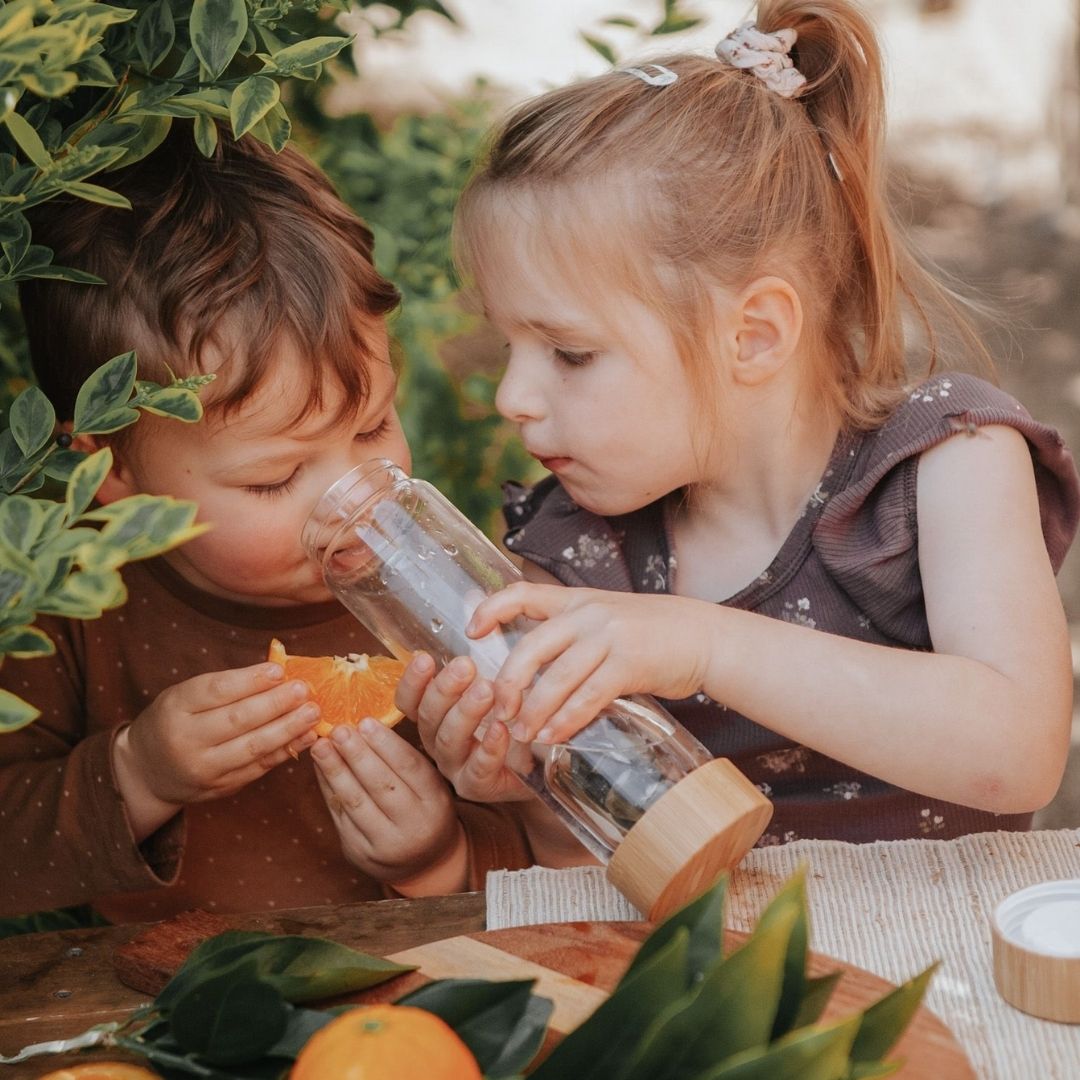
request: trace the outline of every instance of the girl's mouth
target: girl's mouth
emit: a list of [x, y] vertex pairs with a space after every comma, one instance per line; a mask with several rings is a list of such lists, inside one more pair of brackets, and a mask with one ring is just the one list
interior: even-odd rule
[[538, 457], [537, 459], [545, 468], [554, 473], [564, 470], [571, 464], [573, 459], [567, 457], [555, 456], [553, 457]]

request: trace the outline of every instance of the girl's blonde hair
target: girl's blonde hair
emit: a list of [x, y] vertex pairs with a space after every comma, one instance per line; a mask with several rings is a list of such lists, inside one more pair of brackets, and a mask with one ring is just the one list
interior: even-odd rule
[[[794, 284], [807, 310], [808, 383], [844, 423], [872, 427], [894, 406], [912, 376], [932, 373], [940, 359], [939, 317], [943, 314], [967, 352], [993, 367], [963, 312], [965, 302], [917, 262], [894, 220], [886, 199], [883, 157], [884, 93], [881, 53], [871, 23], [850, 0], [761, 0], [755, 25], [767, 33], [790, 27], [799, 35], [790, 55], [807, 82], [798, 98], [783, 99], [752, 74], [711, 58], [685, 54], [656, 58], [679, 76], [670, 86], [654, 87], [620, 70], [538, 96], [518, 107], [498, 129], [459, 203], [455, 245], [462, 269], [485, 291], [496, 281], [493, 257], [508, 209], [535, 208], [530, 234], [534, 257], [552, 259], [582, 287], [598, 272], [663, 314], [687, 370], [707, 397], [716, 391], [710, 371], [710, 285], [738, 290], [764, 273], [775, 273]], [[921, 373], [907, 370], [904, 319], [910, 312], [923, 332]]]

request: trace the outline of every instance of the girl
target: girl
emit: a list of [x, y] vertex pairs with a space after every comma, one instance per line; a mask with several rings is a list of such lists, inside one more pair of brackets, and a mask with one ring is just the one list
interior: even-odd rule
[[[458, 246], [491, 320], [508, 338], [510, 359], [496, 401], [551, 476], [529, 491], [509, 489], [507, 546], [524, 560], [529, 579], [480, 605], [470, 630], [477, 637], [521, 613], [537, 621], [489, 687], [460, 657], [437, 676], [427, 656], [412, 663], [398, 702], [418, 719], [426, 746], [466, 799], [522, 797], [503, 764], [512, 739], [564, 740], [618, 693], [653, 692], [714, 754], [732, 759], [776, 804], [765, 844], [810, 837], [864, 841], [1025, 828], [1058, 787], [1068, 746], [1072, 686], [1067, 631], [1054, 579], [1075, 530], [1080, 502], [1076, 470], [1059, 437], [991, 384], [966, 374], [932, 374], [974, 340], [942, 286], [916, 265], [883, 201], [881, 58], [871, 25], [847, 0], [765, 0], [756, 20], [722, 41], [715, 59], [682, 54], [550, 92], [520, 107], [500, 129], [460, 205]], [[533, 843], [551, 862], [574, 859], [534, 807]], [[958, 332], [947, 348], [930, 328], [942, 309]], [[496, 721], [480, 744], [471, 735], [488, 712]], [[924, 370], [923, 382], [909, 376], [908, 352]]]

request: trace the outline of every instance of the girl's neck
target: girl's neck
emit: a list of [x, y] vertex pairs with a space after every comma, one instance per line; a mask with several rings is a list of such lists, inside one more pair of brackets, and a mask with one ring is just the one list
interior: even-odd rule
[[678, 563], [677, 592], [719, 601], [733, 594], [768, 567], [802, 514], [824, 474], [840, 431], [840, 422], [785, 385], [736, 390], [730, 409], [724, 408], [726, 432], [709, 459], [703, 480], [689, 489], [674, 515], [673, 526]]

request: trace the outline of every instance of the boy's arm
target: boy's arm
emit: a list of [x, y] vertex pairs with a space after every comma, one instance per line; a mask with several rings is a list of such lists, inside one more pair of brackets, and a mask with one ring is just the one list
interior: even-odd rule
[[80, 625], [44, 616], [38, 624], [58, 646], [54, 656], [30, 659], [6, 658], [0, 670], [0, 685], [41, 709], [41, 717], [22, 729], [0, 735], [0, 855], [11, 870], [0, 877], [0, 914], [20, 914], [85, 902], [95, 897], [123, 890], [144, 889], [167, 885], [177, 872], [180, 850], [179, 829], [163, 829], [140, 846], [134, 837], [112, 768], [112, 745], [117, 728], [88, 732], [84, 706], [85, 695], [81, 658]]

